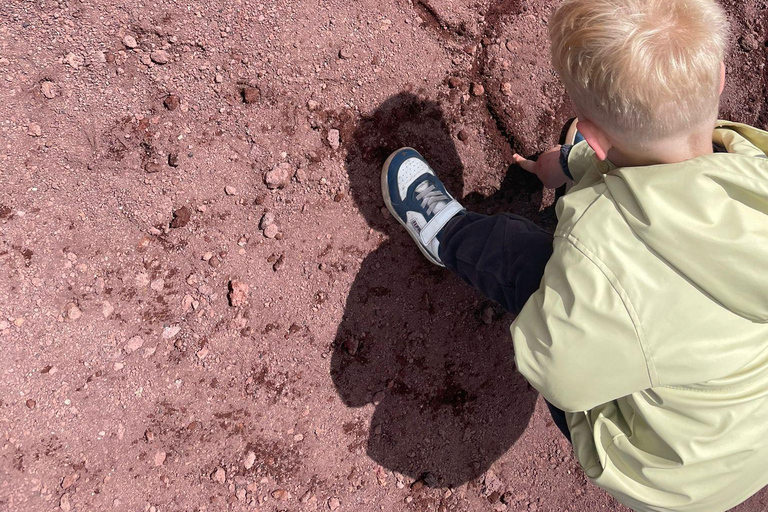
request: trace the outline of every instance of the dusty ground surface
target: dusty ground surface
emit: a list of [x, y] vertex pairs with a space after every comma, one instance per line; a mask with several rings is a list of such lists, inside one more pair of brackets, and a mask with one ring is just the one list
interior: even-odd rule
[[[18, 0], [0, 6], [0, 509], [9, 511], [80, 510], [180, 511], [185, 510], [471, 510], [584, 511], [625, 509], [587, 481], [534, 391], [515, 373], [507, 328], [511, 319], [444, 271], [429, 265], [383, 209], [378, 190], [378, 168], [389, 151], [406, 144], [421, 150], [470, 207], [484, 211], [513, 210], [552, 228], [554, 195], [510, 165], [512, 150], [533, 154], [553, 144], [569, 111], [561, 87], [548, 67], [544, 25], [553, 2], [516, 0], [342, 1], [334, 0], [145, 2]], [[723, 116], [766, 127], [766, 2], [727, 0], [735, 27]], [[768, 495], [763, 491], [738, 510], [766, 510]]]

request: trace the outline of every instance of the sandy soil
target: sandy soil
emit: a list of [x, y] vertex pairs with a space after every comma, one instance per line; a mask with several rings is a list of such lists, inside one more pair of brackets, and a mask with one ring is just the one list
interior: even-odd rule
[[[536, 394], [515, 371], [507, 329], [511, 319], [446, 272], [427, 263], [382, 207], [377, 178], [382, 158], [402, 144], [419, 148], [469, 207], [482, 211], [514, 211], [552, 228], [554, 195], [510, 164], [513, 149], [531, 155], [553, 144], [570, 110], [547, 60], [546, 20], [554, 2], [540, 0], [292, 1], [147, 2], [16, 0], [0, 5], [0, 490], [0, 509], [9, 511], [436, 510], [587, 511], [625, 509], [587, 481]], [[723, 116], [766, 127], [766, 2], [727, 0], [735, 26]], [[766, 510], [768, 494], [763, 491], [738, 510]]]

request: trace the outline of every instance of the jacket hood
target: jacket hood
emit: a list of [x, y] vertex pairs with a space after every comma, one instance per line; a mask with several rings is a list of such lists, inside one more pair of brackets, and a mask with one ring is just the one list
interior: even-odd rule
[[720, 122], [714, 132], [713, 141], [726, 148], [728, 152], [707, 155], [678, 164], [612, 169], [605, 174], [605, 182], [622, 214], [637, 236], [680, 274], [727, 309], [740, 316], [755, 322], [768, 323], [768, 156], [768, 133], [742, 124]]

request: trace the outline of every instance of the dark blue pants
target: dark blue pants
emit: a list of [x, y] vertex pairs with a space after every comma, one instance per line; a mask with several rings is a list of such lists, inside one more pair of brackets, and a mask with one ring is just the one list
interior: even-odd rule
[[[529, 297], [539, 288], [546, 264], [553, 252], [553, 236], [530, 221], [522, 217], [506, 213], [489, 216], [468, 212], [453, 219], [446, 225], [441, 236], [439, 255], [445, 266], [486, 297], [496, 302], [513, 314], [518, 314]], [[564, 435], [570, 440], [565, 414], [547, 402], [553, 420]]]

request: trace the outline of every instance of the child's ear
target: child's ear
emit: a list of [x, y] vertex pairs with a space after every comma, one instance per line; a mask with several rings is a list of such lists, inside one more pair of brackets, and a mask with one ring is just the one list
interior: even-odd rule
[[613, 146], [613, 145], [601, 128], [589, 120], [583, 118], [579, 118], [578, 125], [578, 130], [584, 137], [584, 138], [589, 145], [595, 152], [598, 159], [603, 160], [607, 159], [608, 152]]

